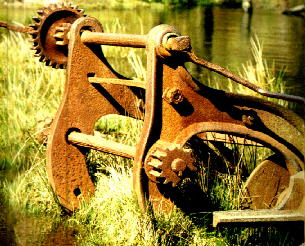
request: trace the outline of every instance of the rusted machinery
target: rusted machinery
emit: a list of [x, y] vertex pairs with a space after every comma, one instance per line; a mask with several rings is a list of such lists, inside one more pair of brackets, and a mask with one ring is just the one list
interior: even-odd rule
[[[238, 95], [210, 88], [193, 79], [184, 66], [184, 62], [193, 62], [225, 76], [265, 96], [304, 103], [304, 98], [266, 91], [224, 69], [199, 58], [192, 52], [190, 37], [182, 36], [174, 27], [167, 25], [159, 25], [150, 30], [147, 35], [104, 33], [102, 25], [94, 18], [86, 17], [81, 10], [69, 5], [51, 5], [38, 12], [39, 16], [32, 18], [37, 22], [31, 26], [29, 31], [33, 39], [35, 52], [41, 61], [55, 68], [67, 68], [67, 77], [64, 96], [52, 125], [47, 146], [47, 169], [50, 182], [61, 204], [69, 210], [75, 210], [79, 205], [79, 198], [88, 199], [94, 194], [95, 187], [88, 173], [85, 157], [86, 150], [93, 149], [125, 157], [134, 159], [133, 184], [140, 206], [144, 209], [148, 204], [155, 210], [169, 211], [175, 205], [188, 208], [188, 204], [180, 202], [179, 184], [199, 170], [195, 152], [196, 141], [211, 142], [223, 155], [230, 154], [230, 149], [224, 145], [233, 141], [225, 136], [233, 136], [235, 142], [240, 145], [253, 144], [264, 146], [272, 151], [272, 155], [257, 166], [249, 176], [244, 186], [243, 203], [248, 203], [244, 210], [224, 211], [214, 211], [214, 226], [220, 223], [298, 221], [305, 221], [305, 177], [304, 173], [305, 133], [305, 125], [303, 120], [293, 112], [273, 103], [259, 98], [243, 95]], [[133, 147], [110, 141], [93, 135], [94, 125], [99, 118], [109, 114], [124, 115], [143, 120], [143, 127], [139, 142]], [[114, 71], [104, 56], [101, 47], [105, 45], [145, 48], [147, 55], [147, 77], [146, 81], [128, 79]], [[144, 110], [144, 118], [138, 113]]]

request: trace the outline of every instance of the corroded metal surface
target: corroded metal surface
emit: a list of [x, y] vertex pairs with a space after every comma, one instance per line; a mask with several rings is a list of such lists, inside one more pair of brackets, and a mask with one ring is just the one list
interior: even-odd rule
[[[215, 213], [214, 225], [223, 222], [256, 222], [305, 220], [305, 179], [304, 175], [305, 133], [304, 120], [289, 110], [263, 99], [242, 95], [237, 95], [205, 86], [192, 78], [184, 66], [184, 62], [193, 62], [225, 76], [265, 96], [304, 103], [304, 98], [265, 91], [252, 83], [216, 65], [198, 58], [191, 49], [190, 37], [182, 36], [173, 26], [161, 25], [155, 27], [146, 35], [114, 34], [105, 34], [101, 25], [95, 18], [83, 17], [82, 12], [71, 6], [61, 6], [53, 5], [38, 13], [42, 16], [34, 19], [38, 22], [33, 27], [34, 45], [38, 55], [55, 67], [67, 65], [67, 77], [64, 96], [50, 130], [47, 154], [47, 169], [50, 182], [62, 205], [70, 210], [76, 209], [82, 199], [89, 199], [95, 189], [88, 173], [84, 154], [91, 148], [134, 159], [133, 184], [140, 206], [144, 209], [148, 204], [155, 210], [170, 211], [175, 205], [179, 206], [179, 194], [176, 186], [184, 180], [188, 173], [196, 173], [198, 170], [190, 142], [194, 138], [212, 142], [217, 150], [229, 159], [234, 155], [222, 144], [229, 142], [225, 136], [232, 135], [236, 144], [264, 146], [276, 153], [257, 166], [249, 177], [244, 187], [243, 205], [248, 211], [224, 211]], [[140, 138], [135, 148], [96, 138], [93, 134], [94, 125], [99, 118], [109, 114], [127, 115], [144, 121]], [[102, 53], [101, 45], [146, 48], [147, 58], [147, 81], [130, 80], [120, 75], [112, 69]]]
[[[67, 58], [68, 53], [67, 42], [64, 37], [61, 37], [58, 32], [61, 28], [66, 29], [77, 19], [84, 16], [83, 10], [79, 9], [75, 6], [62, 4], [58, 5], [53, 4], [38, 11], [38, 16], [32, 18], [36, 23], [29, 26], [33, 29], [30, 33], [33, 39], [33, 50], [35, 50], [36, 56], [40, 57], [40, 61], [44, 61], [46, 65], [49, 65], [55, 68], [62, 68], [66, 67], [68, 56]], [[62, 45], [58, 45], [58, 39], [66, 43], [62, 43]], [[67, 32], [66, 30], [62, 35]]]
[[80, 31], [85, 26], [90, 26], [93, 31], [102, 32], [102, 27], [94, 18], [80, 18], [74, 22], [70, 30], [69, 50], [66, 87], [64, 96], [56, 116], [53, 122], [51, 132], [48, 143], [47, 164], [48, 175], [52, 185], [62, 205], [70, 210], [73, 210], [78, 207], [79, 199], [88, 198], [94, 193], [94, 186], [89, 176], [84, 155], [84, 149], [73, 145], [67, 140], [69, 133], [74, 131], [92, 135], [95, 123], [101, 116], [109, 114], [126, 114], [136, 118], [137, 112], [135, 105], [137, 98], [137, 94], [130, 89], [122, 85], [102, 84], [91, 84], [88, 80], [88, 75], [94, 74], [99, 77], [123, 79], [114, 72], [103, 57], [100, 47], [89, 47], [82, 43], [80, 37]]
[[251, 174], [246, 183], [244, 189], [244, 199], [243, 203], [246, 208], [257, 209], [261, 209], [270, 208], [275, 206], [278, 200], [278, 196], [289, 186], [289, 173], [286, 168], [276, 163], [277, 160], [268, 159], [264, 161], [259, 165], [255, 169]]
[[190, 149], [184, 149], [177, 145], [167, 142], [157, 141], [148, 153], [144, 164], [145, 172], [149, 179], [157, 183], [161, 183], [166, 184], [171, 183], [174, 188], [181, 180], [185, 171], [188, 169], [192, 171], [196, 171], [196, 167], [192, 164], [195, 162], [192, 156], [192, 153]]

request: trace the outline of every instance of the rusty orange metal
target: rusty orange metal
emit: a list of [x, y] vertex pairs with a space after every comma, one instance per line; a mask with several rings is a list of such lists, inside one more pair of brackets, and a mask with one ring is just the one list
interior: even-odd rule
[[[228, 141], [221, 136], [232, 135], [237, 139], [238, 144], [251, 145], [254, 141], [260, 146], [266, 146], [275, 153], [256, 167], [249, 177], [244, 187], [243, 205], [248, 210], [214, 211], [214, 226], [220, 223], [294, 221], [305, 221], [305, 176], [304, 172], [305, 136], [305, 127], [304, 120], [290, 110], [266, 100], [252, 96], [238, 95], [208, 87], [195, 80], [186, 69], [184, 63], [191, 62], [203, 66], [251, 89], [264, 96], [304, 103], [305, 98], [262, 90], [256, 85], [216, 65], [197, 57], [191, 48], [191, 41], [189, 37], [181, 35], [174, 27], [164, 24], [152, 28], [147, 35], [118, 34], [104, 33], [102, 25], [95, 18], [85, 17], [77, 8], [53, 6], [54, 14], [43, 15], [43, 22], [38, 21], [32, 33], [36, 38], [34, 42], [36, 49], [42, 51], [43, 60], [50, 60], [49, 65], [59, 67], [53, 64], [67, 65], [67, 77], [64, 96], [52, 124], [47, 146], [47, 169], [50, 182], [62, 206], [72, 211], [78, 208], [81, 200], [89, 200], [96, 189], [89, 176], [84, 154], [90, 149], [97, 149], [101, 151], [134, 159], [133, 176], [133, 186], [141, 208], [145, 209], [148, 203], [154, 210], [170, 211], [175, 205], [183, 207], [179, 201], [180, 194], [176, 186], [190, 173], [195, 173], [199, 170], [195, 163], [194, 149], [189, 147], [192, 138], [211, 142], [211, 136], [216, 136], [212, 141], [224, 156], [231, 153], [221, 144]], [[125, 115], [144, 121], [140, 139], [135, 148], [116, 143], [93, 136], [94, 125], [100, 117], [109, 114]], [[104, 56], [101, 47], [104, 45], [141, 48], [146, 48], [147, 58], [147, 81], [130, 80], [114, 71]], [[46, 35], [48, 42], [38, 46], [43, 40]], [[65, 9], [63, 15], [55, 14], [61, 12], [61, 8]], [[38, 24], [47, 22], [47, 26]], [[46, 50], [53, 50], [50, 54]]]

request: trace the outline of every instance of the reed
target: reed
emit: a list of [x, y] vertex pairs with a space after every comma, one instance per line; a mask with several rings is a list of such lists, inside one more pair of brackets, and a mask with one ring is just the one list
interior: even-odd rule
[[[263, 44], [259, 40], [258, 36], [253, 36], [250, 40], [252, 54], [253, 60], [248, 61], [244, 64], [242, 64], [242, 68], [240, 72], [240, 76], [257, 85], [265, 90], [282, 93], [287, 93], [288, 89], [289, 89], [286, 85], [284, 79], [285, 72], [285, 68], [283, 68], [279, 71], [277, 70], [274, 61], [270, 65], [265, 58], [264, 60], [263, 49]], [[228, 86], [229, 90], [237, 93], [250, 95], [258, 97], [262, 97], [253, 91], [239, 84], [234, 83], [230, 80]], [[292, 105], [292, 103], [289, 104], [287, 101], [282, 100], [263, 97], [266, 99], [277, 103], [283, 106], [287, 107]]]

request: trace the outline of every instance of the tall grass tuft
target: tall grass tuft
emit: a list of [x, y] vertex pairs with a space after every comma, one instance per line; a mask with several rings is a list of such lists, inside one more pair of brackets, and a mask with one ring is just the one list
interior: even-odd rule
[[0, 66], [2, 70], [0, 75], [1, 87], [0, 92], [1, 96], [0, 100], [1, 140], [1, 151], [0, 165], [1, 169], [30, 167], [30, 166], [42, 149], [40, 145], [35, 139], [35, 135], [38, 134], [36, 127], [38, 121], [50, 116], [54, 115], [63, 91], [64, 73], [61, 71], [55, 71], [46, 67], [33, 58], [33, 54], [29, 52], [30, 48], [30, 43], [26, 42], [21, 33], [10, 33], [9, 35], [4, 36], [0, 44], [0, 56], [4, 58], [0, 60]]
[[45, 147], [36, 140], [36, 135], [40, 133], [37, 127], [37, 122], [54, 114], [58, 105], [63, 91], [64, 73], [61, 71], [54, 71], [33, 59], [33, 55], [30, 51], [30, 43], [25, 40], [22, 34], [18, 33], [10, 33], [3, 37], [0, 44], [0, 56], [5, 59], [0, 60], [1, 73], [0, 106], [0, 119], [1, 123], [0, 132], [1, 154], [0, 158], [1, 170], [7, 174], [6, 179], [2, 184], [6, 199], [11, 210], [20, 211], [26, 211], [29, 213], [49, 213], [60, 214], [58, 205], [54, 200], [53, 193], [47, 181], [44, 168], [45, 154]]
[[[285, 68], [283, 68], [279, 71], [277, 71], [274, 61], [270, 66], [264, 58], [263, 53], [263, 46], [256, 35], [250, 39], [251, 49], [253, 61], [249, 61], [242, 65], [242, 69], [240, 73], [240, 76], [257, 85], [265, 90], [274, 92], [285, 93], [288, 89], [283, 78], [285, 73]], [[239, 93], [244, 94], [256, 96], [260, 97], [260, 95], [253, 91], [239, 84], [232, 84], [235, 82], [229, 81], [229, 90]], [[275, 102], [284, 106], [288, 106], [288, 102], [282, 100], [267, 98], [267, 99]]]

